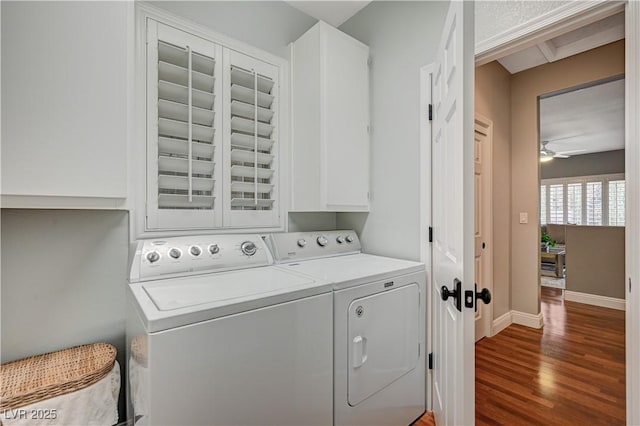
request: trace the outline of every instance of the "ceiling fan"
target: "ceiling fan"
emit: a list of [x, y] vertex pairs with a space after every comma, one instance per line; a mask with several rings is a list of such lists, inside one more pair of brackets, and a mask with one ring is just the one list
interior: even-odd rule
[[571, 156], [567, 154], [573, 154], [585, 151], [584, 149], [578, 150], [559, 152], [554, 151], [548, 148], [547, 149], [547, 144], [552, 141], [541, 141], [540, 156], [540, 161], [543, 162], [550, 161], [554, 158], [568, 158]]

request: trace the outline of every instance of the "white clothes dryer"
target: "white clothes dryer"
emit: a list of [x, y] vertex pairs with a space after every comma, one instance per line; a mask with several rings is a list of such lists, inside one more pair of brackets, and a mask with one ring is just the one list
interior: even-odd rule
[[324, 232], [271, 234], [267, 239], [277, 263], [284, 271], [301, 273], [319, 280], [333, 282], [334, 298], [334, 425], [410, 425], [425, 412], [425, 369], [426, 273], [425, 264], [385, 257], [363, 254], [358, 237], [354, 231], [328, 231]]

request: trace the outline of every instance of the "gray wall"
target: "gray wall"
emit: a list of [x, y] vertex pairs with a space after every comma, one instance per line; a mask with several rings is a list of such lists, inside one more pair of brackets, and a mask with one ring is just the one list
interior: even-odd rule
[[575, 155], [565, 159], [556, 158], [549, 162], [541, 163], [540, 170], [541, 179], [559, 178], [621, 173], [625, 173], [625, 150], [610, 151], [590, 154], [579, 155]]
[[288, 44], [296, 39], [317, 22], [317, 19], [313, 18], [281, 1], [154, 1], [150, 4], [191, 20], [228, 36], [252, 45], [284, 58], [288, 58]]
[[[24, 357], [88, 343], [105, 342], [113, 344], [118, 349], [118, 360], [124, 374], [125, 336], [125, 289], [128, 272], [128, 213], [121, 211], [17, 210], [3, 209], [1, 213], [2, 234], [0, 239], [1, 251], [1, 361], [5, 362]], [[121, 391], [121, 416], [124, 412], [122, 402], [125, 391]]]
[[339, 228], [355, 228], [361, 237], [364, 250], [370, 253], [419, 260], [420, 256], [420, 216], [419, 193], [420, 173], [420, 126], [419, 110], [420, 92], [420, 68], [433, 62], [448, 7], [448, 2], [426, 2], [377, 1], [371, 3], [339, 28], [369, 46], [372, 62], [370, 78], [371, 92], [371, 210], [369, 214], [353, 213], [337, 213], [337, 224]]

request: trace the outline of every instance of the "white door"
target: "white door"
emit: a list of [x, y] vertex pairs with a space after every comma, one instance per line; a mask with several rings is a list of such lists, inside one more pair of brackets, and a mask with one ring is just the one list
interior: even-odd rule
[[438, 49], [433, 78], [432, 174], [433, 246], [433, 405], [436, 422], [439, 426], [474, 424], [474, 333], [474, 309], [465, 307], [465, 299], [450, 297], [445, 301], [441, 298], [446, 294], [441, 288], [455, 291], [455, 282], [460, 281], [459, 292], [474, 291], [474, 73], [473, 2], [451, 2]]
[[[475, 120], [474, 145], [474, 158], [475, 230], [475, 280], [478, 290], [485, 288], [492, 290], [492, 258], [491, 254], [492, 244], [491, 234], [492, 230], [491, 218], [492, 214], [491, 207], [491, 177], [490, 173], [492, 125], [491, 121], [476, 115]], [[485, 337], [491, 335], [491, 322], [492, 314], [491, 305], [479, 303], [476, 305], [475, 322], [475, 338], [476, 342]]]

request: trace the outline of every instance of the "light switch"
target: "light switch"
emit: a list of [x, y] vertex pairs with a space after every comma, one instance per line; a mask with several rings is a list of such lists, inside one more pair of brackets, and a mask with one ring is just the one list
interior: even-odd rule
[[528, 213], [526, 212], [520, 212], [519, 217], [519, 223], [522, 224], [527, 224], [528, 222]]

